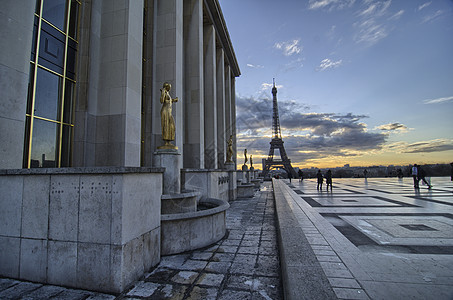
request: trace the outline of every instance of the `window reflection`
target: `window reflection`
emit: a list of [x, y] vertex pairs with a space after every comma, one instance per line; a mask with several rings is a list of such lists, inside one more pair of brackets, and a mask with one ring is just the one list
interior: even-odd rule
[[35, 119], [33, 125], [33, 135], [31, 153], [31, 167], [56, 167], [56, 154], [57, 144], [58, 124], [51, 122], [38, 119]]
[[72, 162], [71, 160], [72, 156], [72, 148], [73, 130], [73, 126], [63, 125], [63, 129], [61, 147], [61, 167], [67, 167], [71, 166]]
[[59, 120], [60, 118], [58, 113], [59, 103], [61, 98], [62, 86], [62, 78], [38, 67], [36, 87], [35, 106], [35, 116], [41, 117], [54, 120]]
[[42, 15], [44, 19], [45, 19], [61, 30], [65, 32], [65, 0], [45, 0], [43, 4], [43, 8]]

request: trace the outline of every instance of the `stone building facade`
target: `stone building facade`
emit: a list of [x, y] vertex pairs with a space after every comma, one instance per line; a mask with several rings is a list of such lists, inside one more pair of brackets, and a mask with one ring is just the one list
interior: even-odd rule
[[113, 292], [119, 292], [160, 261], [160, 212], [164, 170], [153, 165], [153, 157], [162, 142], [160, 118], [160, 90], [165, 82], [172, 84], [171, 95], [180, 99], [173, 107], [176, 130], [175, 143], [181, 156], [179, 162], [184, 184], [201, 190], [228, 200], [235, 197], [236, 176], [225, 170], [227, 140], [232, 134], [234, 149], [236, 144], [235, 78], [241, 75], [218, 0], [4, 0], [0, 8], [0, 145], [0, 276]]

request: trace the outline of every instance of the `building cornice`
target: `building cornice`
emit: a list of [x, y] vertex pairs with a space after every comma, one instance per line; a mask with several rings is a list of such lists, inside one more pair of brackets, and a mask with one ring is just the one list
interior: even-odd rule
[[233, 47], [226, 25], [218, 0], [204, 0], [205, 6], [210, 17], [214, 25], [217, 37], [222, 46], [225, 52], [225, 55], [235, 77], [239, 77], [241, 74], [239, 67]]

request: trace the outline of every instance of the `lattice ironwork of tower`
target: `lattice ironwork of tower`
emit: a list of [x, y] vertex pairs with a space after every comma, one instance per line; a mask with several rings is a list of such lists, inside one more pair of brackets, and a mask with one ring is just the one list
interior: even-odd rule
[[[291, 162], [287, 155], [284, 147], [284, 143], [281, 136], [281, 132], [279, 118], [277, 98], [277, 89], [275, 85], [275, 79], [274, 81], [272, 90], [273, 98], [273, 118], [272, 129], [273, 135], [272, 139], [270, 143], [270, 148], [269, 152], [268, 157], [265, 161], [263, 173], [263, 177], [268, 177], [269, 173], [272, 168], [283, 168], [286, 172], [291, 174], [294, 179], [297, 175], [291, 164]], [[280, 151], [281, 160], [274, 159], [274, 150], [277, 149]]]

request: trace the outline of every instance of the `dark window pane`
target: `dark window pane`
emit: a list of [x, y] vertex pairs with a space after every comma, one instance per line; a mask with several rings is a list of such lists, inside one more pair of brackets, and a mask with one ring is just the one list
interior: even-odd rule
[[72, 166], [72, 146], [73, 130], [73, 126], [63, 125], [62, 141], [61, 146], [61, 167], [68, 167]]
[[30, 123], [31, 117], [27, 116], [26, 117], [25, 131], [24, 142], [24, 149], [23, 166], [24, 168], [28, 168], [28, 158], [29, 154], [30, 136]]
[[38, 68], [36, 88], [35, 103], [35, 116], [41, 117], [54, 120], [60, 120], [59, 111], [62, 87], [62, 78], [45, 70]]
[[73, 109], [74, 89], [74, 84], [71, 82], [67, 80], [65, 86], [65, 95], [64, 100], [65, 98], [64, 107], [63, 122], [65, 123], [72, 124], [73, 122]]
[[32, 45], [30, 60], [33, 61], [35, 61], [36, 49], [37, 40], [38, 26], [39, 21], [38, 17], [35, 17], [34, 21]]
[[65, 24], [64, 24], [66, 13], [66, 5], [65, 0], [44, 0], [43, 3], [43, 11], [42, 15], [44, 19], [51, 23], [58, 28], [63, 31], [65, 31]]
[[39, 15], [40, 13], [40, 8], [41, 0], [36, 0], [35, 13]]
[[30, 69], [29, 78], [28, 89], [27, 104], [27, 108], [26, 113], [30, 115], [31, 115], [32, 106], [33, 98], [32, 100], [33, 95], [33, 91], [34, 75], [34, 71], [35, 69], [33, 64], [30, 64]]
[[65, 36], [61, 33], [47, 24], [43, 23], [40, 40], [39, 51], [39, 64], [56, 72], [63, 75], [64, 58], [65, 42]]
[[36, 119], [34, 119], [33, 126], [32, 147], [31, 151], [31, 155], [32, 165], [36, 165], [36, 162], [39, 162], [39, 167], [56, 167], [57, 140], [58, 130], [58, 125], [52, 122]]
[[68, 47], [67, 52], [68, 50], [67, 57], [67, 69], [66, 76], [74, 80], [75, 80], [75, 73], [76, 61], [77, 45], [74, 41], [69, 39], [68, 42]]
[[77, 40], [78, 18], [79, 4], [74, 0], [72, 0], [71, 3], [70, 21], [69, 24], [69, 33], [68, 31], [69, 36]]

